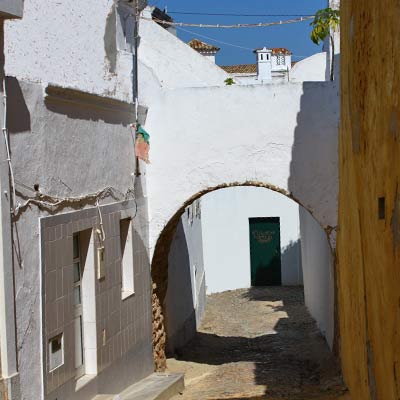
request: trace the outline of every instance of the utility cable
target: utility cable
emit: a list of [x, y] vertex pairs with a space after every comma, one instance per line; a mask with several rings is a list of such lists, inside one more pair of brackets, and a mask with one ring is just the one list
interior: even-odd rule
[[313, 19], [314, 16], [301, 17], [296, 19], [284, 20], [272, 22], [265, 22], [246, 24], [224, 25], [226, 24], [199, 24], [179, 22], [175, 22], [165, 21], [155, 18], [148, 18], [142, 16], [141, 19], [155, 22], [161, 24], [171, 26], [181, 27], [183, 26], [187, 27], [210, 28], [230, 29], [247, 28], [251, 28], [268, 27], [273, 26], [290, 24], [297, 23]]
[[7, 95], [5, 79], [3, 76], [3, 110], [4, 114], [3, 119], [3, 125], [2, 129], [5, 142], [6, 151], [7, 155], [7, 160], [9, 168], [10, 177], [12, 194], [12, 211], [16, 213], [18, 206], [16, 203], [16, 197], [15, 182], [13, 168], [11, 160], [11, 154], [8, 137], [7, 118]]
[[241, 46], [215, 39], [212, 38], [208, 36], [200, 34], [197, 33], [177, 26], [176, 28], [179, 30], [195, 35], [208, 40], [216, 42], [216, 43], [234, 47], [245, 50], [250, 50], [250, 51], [254, 50], [254, 49]]
[[168, 14], [189, 15], [213, 16], [225, 16], [246, 17], [306, 17], [313, 16], [310, 14], [250, 14], [228, 13], [215, 13], [197, 12], [175, 11], [168, 11]]

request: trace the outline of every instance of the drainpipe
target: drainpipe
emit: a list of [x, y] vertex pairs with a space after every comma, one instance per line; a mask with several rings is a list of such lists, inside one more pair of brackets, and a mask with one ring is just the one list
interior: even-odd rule
[[0, 95], [2, 99], [0, 102], [0, 121], [3, 128], [1, 133], [0, 148], [0, 349], [2, 388], [0, 386], [0, 392], [5, 399], [12, 400], [19, 398], [17, 353], [16, 338], [15, 305], [15, 288], [13, 262], [12, 229], [11, 213], [12, 205], [12, 193], [10, 183], [10, 171], [8, 161], [8, 152], [6, 146], [7, 133], [6, 124], [6, 109], [7, 99], [3, 89], [3, 83], [5, 78], [4, 69], [4, 21], [0, 19], [0, 77], [1, 81]]
[[[140, 19], [139, 2], [141, 0], [135, 0], [136, 4], [135, 5], [135, 11], [134, 34], [134, 58], [133, 62], [134, 68], [134, 80], [133, 78], [134, 85], [133, 90], [133, 94], [135, 105], [135, 123], [137, 128], [138, 120], [138, 106], [139, 108], [138, 100], [139, 90], [138, 67], [138, 58], [139, 36], [139, 17]], [[141, 175], [140, 170], [138, 157], [135, 157], [135, 176], [137, 177]]]

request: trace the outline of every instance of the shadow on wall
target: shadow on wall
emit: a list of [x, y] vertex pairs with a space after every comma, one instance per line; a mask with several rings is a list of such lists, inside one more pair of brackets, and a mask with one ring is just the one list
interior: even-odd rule
[[134, 109], [130, 104], [117, 100], [83, 92], [77, 90], [47, 86], [46, 91], [45, 104], [47, 109], [55, 113], [65, 115], [69, 118], [75, 120], [102, 121], [108, 124], [128, 126], [134, 121]]
[[281, 259], [282, 265], [287, 265], [293, 268], [286, 268], [291, 272], [290, 276], [284, 277], [283, 281], [287, 285], [301, 285], [303, 282], [302, 261], [301, 256], [301, 244], [300, 239], [296, 241], [291, 241], [283, 250], [281, 255]]
[[[179, 359], [202, 364], [215, 365], [228, 365], [232, 363], [246, 362], [254, 363], [254, 382], [258, 385], [265, 387], [265, 394], [274, 398], [304, 399], [307, 394], [319, 395], [323, 395], [327, 398], [335, 398], [329, 395], [345, 392], [341, 378], [340, 370], [325, 341], [319, 332], [314, 320], [310, 316], [305, 307], [302, 288], [274, 287], [254, 288], [249, 289], [242, 295], [244, 301], [253, 302], [274, 302], [278, 304], [269, 304], [266, 313], [266, 317], [278, 312], [283, 314], [274, 327], [274, 332], [267, 333], [260, 336], [222, 336], [211, 333], [215, 329], [207, 323], [201, 332], [179, 352]], [[237, 383], [232, 382], [232, 389], [236, 385], [241, 385], [241, 380], [237, 378]], [[226, 317], [235, 319], [234, 315], [229, 314]], [[228, 313], [236, 312], [228, 307]], [[220, 322], [216, 321], [217, 326], [221, 329]], [[241, 387], [242, 393], [247, 388]]]
[[19, 83], [17, 79], [13, 77], [6, 77], [7, 103], [7, 119], [8, 129], [10, 133], [14, 133], [29, 132], [31, 129], [31, 119], [29, 110], [26, 104], [22, 90]]
[[[308, 193], [319, 197], [314, 197], [313, 203], [321, 205], [319, 219], [337, 216], [338, 176], [338, 171], [333, 177], [326, 172], [332, 170], [332, 165], [338, 167], [338, 136], [339, 114], [339, 95], [337, 82], [304, 82], [300, 111], [297, 117], [297, 124], [292, 151], [292, 157], [288, 187], [290, 192], [301, 198], [307, 198], [304, 194]], [[305, 301], [306, 305], [312, 310], [309, 306], [311, 302], [316, 300], [321, 310], [330, 310], [334, 308], [329, 305], [334, 303], [334, 287], [321, 293], [319, 287], [328, 287], [334, 283], [329, 279], [331, 275], [332, 255], [328, 251], [325, 257], [321, 258], [319, 248], [311, 245], [306, 248], [308, 254], [304, 254], [304, 248], [302, 248], [303, 270], [307, 272], [308, 276], [318, 276], [311, 283], [309, 279], [304, 279]], [[337, 324], [333, 323], [334, 315], [313, 315], [318, 324], [323, 326], [330, 325], [336, 328]], [[322, 231], [316, 230], [308, 235], [316, 237], [307, 237], [308, 244], [318, 243]], [[309, 204], [302, 204], [307, 209], [311, 208]], [[319, 293], [319, 298], [315, 299], [314, 293]], [[314, 260], [306, 265], [306, 260]], [[311, 268], [318, 268], [314, 272]], [[337, 349], [335, 343], [334, 345], [335, 352]], [[332, 321], [331, 325], [326, 321]], [[309, 179], [304, 179], [305, 175]], [[325, 178], [330, 175], [330, 179]]]
[[173, 355], [175, 350], [183, 346], [194, 337], [196, 330], [196, 313], [193, 301], [193, 293], [190, 262], [188, 246], [183, 226], [182, 220], [180, 220], [177, 227], [174, 238], [172, 242], [169, 254], [168, 277], [168, 287], [164, 305], [167, 339], [166, 346], [166, 350], [169, 355]]

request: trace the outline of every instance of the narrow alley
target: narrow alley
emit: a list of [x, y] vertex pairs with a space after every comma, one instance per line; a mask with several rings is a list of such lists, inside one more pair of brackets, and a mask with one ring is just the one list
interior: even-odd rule
[[207, 297], [206, 313], [200, 328], [193, 340], [175, 354], [175, 358], [168, 359], [168, 372], [185, 372], [185, 392], [173, 400], [262, 399], [281, 399], [300, 400], [341, 398], [345, 391], [341, 379], [339, 367], [304, 304], [303, 289], [299, 287], [254, 287], [250, 289], [242, 289], [214, 294]]

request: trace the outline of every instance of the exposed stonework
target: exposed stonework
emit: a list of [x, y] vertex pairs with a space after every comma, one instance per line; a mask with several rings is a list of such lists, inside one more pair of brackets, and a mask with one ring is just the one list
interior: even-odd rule
[[153, 335], [154, 353], [155, 371], [164, 372], [166, 368], [166, 357], [165, 350], [166, 336], [164, 320], [163, 311], [157, 293], [155, 284], [153, 284], [152, 304], [153, 318]]

